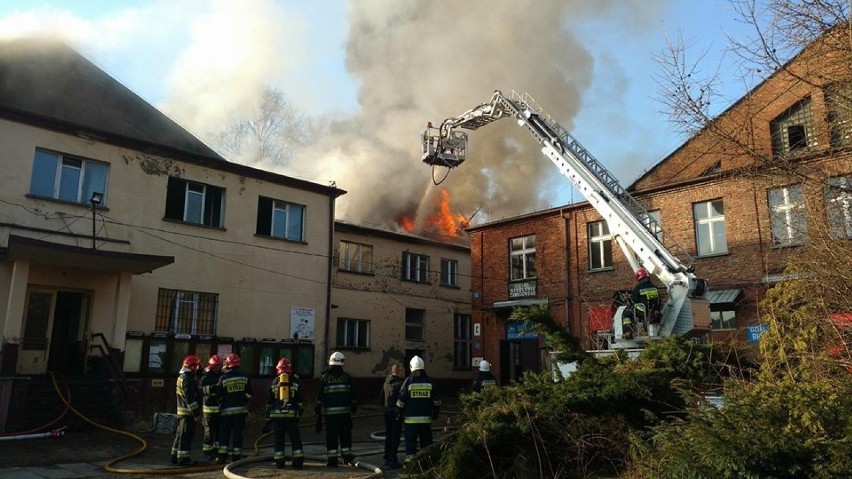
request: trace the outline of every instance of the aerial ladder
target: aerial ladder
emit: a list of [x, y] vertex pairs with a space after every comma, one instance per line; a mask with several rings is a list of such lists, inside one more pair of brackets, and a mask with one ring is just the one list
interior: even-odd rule
[[709, 305], [704, 297], [707, 291], [707, 282], [694, 274], [694, 268], [683, 263], [661, 243], [662, 228], [638, 201], [633, 198], [610, 172], [528, 94], [511, 91], [507, 96], [496, 90], [490, 100], [455, 117], [446, 119], [436, 128], [430, 122], [422, 135], [422, 161], [434, 167], [456, 168], [466, 160], [468, 136], [463, 130], [475, 130], [499, 119], [511, 117], [538, 141], [545, 156], [551, 160], [606, 221], [611, 235], [623, 252], [635, 273], [642, 266], [652, 275], [657, 277], [667, 290], [666, 301], [662, 306], [659, 323], [647, 325], [638, 335], [626, 334], [621, 323], [628, 306], [621, 304], [614, 313], [612, 336], [606, 347], [610, 349], [641, 349], [649, 341], [674, 335], [690, 337], [703, 335], [709, 331], [710, 321]]

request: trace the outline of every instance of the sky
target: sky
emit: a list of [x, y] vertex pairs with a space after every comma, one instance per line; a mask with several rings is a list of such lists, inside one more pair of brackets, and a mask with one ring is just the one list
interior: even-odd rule
[[[494, 90], [528, 92], [626, 186], [682, 144], [686, 138], [671, 128], [656, 98], [661, 67], [655, 59], [666, 49], [666, 38], [682, 35], [696, 55], [706, 52], [709, 65], [719, 62], [729, 34], [739, 37], [750, 32], [736, 18], [727, 0], [559, 0], [471, 0], [465, 1], [343, 0], [74, 0], [0, 0], [0, 38], [49, 35], [61, 38], [101, 68], [204, 141], [226, 128], [269, 87], [279, 89], [302, 113], [330, 120], [331, 128], [321, 141], [285, 164], [255, 164], [251, 165], [322, 184], [333, 184], [349, 192], [337, 201], [339, 218], [379, 226], [398, 225], [402, 216], [417, 219], [423, 228], [443, 188], [450, 193], [453, 209], [466, 217], [474, 216], [473, 224], [580, 201], [565, 179], [513, 122], [499, 122], [472, 133], [468, 160], [436, 188], [430, 168], [420, 162], [420, 135], [427, 122], [439, 123], [489, 100]], [[725, 86], [727, 106], [746, 91], [733, 80]]]

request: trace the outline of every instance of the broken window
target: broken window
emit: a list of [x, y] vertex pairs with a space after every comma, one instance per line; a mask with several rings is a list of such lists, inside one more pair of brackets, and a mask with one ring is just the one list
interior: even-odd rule
[[770, 129], [772, 141], [773, 155], [781, 156], [804, 152], [817, 146], [811, 107], [811, 100], [809, 96], [796, 103], [775, 119], [770, 122]]

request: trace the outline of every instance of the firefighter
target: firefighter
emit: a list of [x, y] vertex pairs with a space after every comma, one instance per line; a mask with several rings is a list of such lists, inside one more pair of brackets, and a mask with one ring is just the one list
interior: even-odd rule
[[636, 277], [637, 283], [632, 291], [631, 300], [633, 304], [634, 314], [634, 320], [648, 324], [654, 324], [659, 323], [661, 316], [659, 291], [656, 286], [652, 283], [649, 272], [644, 267], [640, 267], [636, 272]]
[[225, 464], [229, 460], [234, 461], [242, 458], [243, 432], [248, 411], [247, 404], [252, 395], [251, 383], [248, 376], [240, 370], [240, 357], [235, 353], [230, 353], [225, 359], [223, 372], [215, 388], [215, 392], [220, 402], [219, 442], [217, 456], [215, 462], [219, 464]]
[[327, 467], [338, 467], [338, 443], [340, 448], [339, 452], [345, 464], [354, 464], [354, 456], [351, 449], [352, 443], [352, 414], [356, 412], [358, 406], [352, 386], [352, 378], [343, 369], [345, 357], [341, 352], [334, 352], [330, 357], [328, 362], [329, 368], [322, 377], [320, 386], [317, 393], [317, 401], [315, 407], [315, 412], [318, 417], [325, 416], [326, 428]]
[[[268, 395], [267, 403], [268, 423], [274, 432], [275, 437], [273, 458], [277, 468], [285, 468], [285, 444], [286, 436], [289, 435], [292, 445], [292, 468], [299, 469], [303, 468], [304, 456], [299, 429], [299, 419], [302, 413], [302, 394], [299, 388], [298, 376], [293, 374], [291, 362], [286, 358], [281, 358], [276, 367], [277, 377], [272, 381]], [[269, 426], [264, 426], [264, 432], [268, 432]]]
[[202, 449], [204, 456], [213, 461], [217, 455], [219, 425], [220, 421], [220, 411], [219, 400], [215, 392], [215, 388], [221, 375], [222, 362], [219, 356], [215, 354], [210, 357], [200, 380], [200, 384], [203, 401], [202, 412], [203, 412], [202, 423], [204, 435], [203, 436]]
[[201, 414], [200, 394], [196, 375], [201, 363], [197, 356], [189, 355], [184, 358], [176, 383], [176, 397], [178, 422], [176, 434], [171, 451], [171, 463], [181, 466], [192, 466], [197, 464], [190, 458], [190, 450], [194, 438], [196, 418]]
[[408, 463], [418, 450], [418, 439], [421, 450], [433, 442], [431, 424], [432, 420], [437, 418], [440, 412], [441, 400], [439, 395], [433, 386], [431, 378], [426, 374], [424, 360], [418, 356], [414, 356], [410, 361], [411, 374], [406, 378], [401, 387], [399, 398], [396, 405], [398, 412], [404, 419], [405, 455], [405, 462]]
[[482, 389], [497, 386], [496, 378], [490, 373], [491, 365], [487, 360], [484, 359], [480, 361], [478, 374], [472, 385], [472, 392], [478, 393], [482, 391]]

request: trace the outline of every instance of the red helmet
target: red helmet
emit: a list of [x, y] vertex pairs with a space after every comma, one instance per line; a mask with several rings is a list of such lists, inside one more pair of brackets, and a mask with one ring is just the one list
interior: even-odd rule
[[649, 272], [644, 267], [640, 267], [636, 272], [635, 275], [637, 281], [641, 280], [649, 276]]
[[290, 360], [286, 358], [281, 358], [277, 364], [276, 369], [277, 374], [292, 374], [292, 366]]
[[232, 368], [239, 367], [241, 363], [239, 355], [235, 353], [230, 353], [226, 358], [224, 362], [224, 366], [229, 369]]
[[201, 365], [199, 358], [195, 355], [189, 355], [184, 358], [182, 366], [187, 368], [193, 371], [197, 371]]
[[222, 367], [222, 361], [218, 355], [214, 354], [209, 358], [208, 363], [207, 370], [214, 370], [218, 369]]

